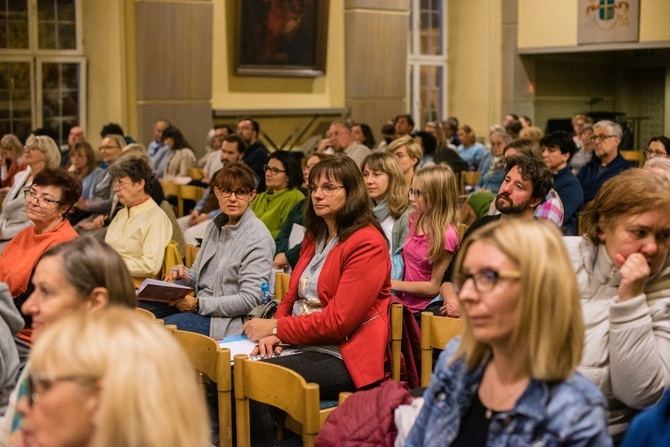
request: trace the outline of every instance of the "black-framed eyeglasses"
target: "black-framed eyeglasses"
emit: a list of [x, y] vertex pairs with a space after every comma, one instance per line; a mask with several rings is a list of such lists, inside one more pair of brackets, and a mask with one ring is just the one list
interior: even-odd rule
[[521, 278], [521, 273], [518, 271], [485, 269], [473, 274], [461, 272], [454, 273], [453, 282], [454, 291], [455, 290], [457, 294], [462, 288], [467, 280], [472, 279], [474, 284], [475, 290], [481, 293], [486, 293], [492, 291], [500, 279], [517, 279]]
[[29, 406], [32, 408], [35, 402], [39, 401], [41, 395], [50, 390], [55, 383], [64, 382], [75, 382], [85, 384], [93, 384], [98, 379], [88, 376], [69, 375], [59, 376], [42, 376], [30, 373], [27, 383], [28, 389], [27, 395], [29, 399]]
[[271, 167], [267, 165], [265, 165], [264, 164], [263, 169], [266, 173], [271, 171], [272, 175], [276, 175], [279, 173], [284, 173], [287, 171], [285, 170], [281, 170], [277, 168]]
[[217, 188], [218, 193], [221, 197], [226, 198], [230, 197], [233, 193], [239, 199], [245, 199], [250, 193], [250, 191], [243, 189], [239, 189], [234, 191], [228, 188], [220, 189]]
[[24, 195], [26, 200], [34, 201], [38, 206], [42, 208], [46, 208], [51, 205], [61, 203], [57, 200], [50, 199], [43, 196], [37, 196], [36, 192], [30, 189], [24, 191]]
[[422, 191], [418, 189], [414, 188], [409, 188], [408, 192], [410, 197], [413, 196], [417, 198], [418, 198], [422, 195]]
[[329, 185], [325, 185], [321, 187], [318, 187], [314, 185], [307, 185], [307, 191], [308, 195], [312, 196], [320, 190], [324, 196], [331, 197], [340, 189], [345, 188], [344, 186]]

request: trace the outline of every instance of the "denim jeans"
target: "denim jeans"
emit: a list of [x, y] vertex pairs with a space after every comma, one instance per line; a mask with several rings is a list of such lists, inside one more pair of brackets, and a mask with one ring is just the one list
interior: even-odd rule
[[139, 301], [138, 306], [144, 309], [151, 311], [156, 317], [164, 319], [164, 325], [172, 324], [177, 325], [177, 329], [201, 334], [209, 336], [210, 330], [211, 317], [201, 315], [192, 313], [182, 313], [175, 307], [171, 307], [166, 303], [146, 301]]

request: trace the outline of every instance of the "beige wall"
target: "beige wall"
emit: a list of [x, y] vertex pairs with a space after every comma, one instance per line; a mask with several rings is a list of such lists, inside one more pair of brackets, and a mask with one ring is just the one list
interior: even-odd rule
[[[532, 48], [577, 46], [577, 27], [578, 11], [577, 0], [562, 0], [558, 1], [546, 0], [518, 0], [518, 11], [519, 15], [518, 30], [518, 48]], [[640, 2], [640, 43], [670, 40], [670, 29], [667, 25], [667, 21], [670, 16], [670, 3], [666, 0], [645, 0]]]
[[470, 124], [478, 137], [487, 137], [489, 125], [501, 122], [501, 105], [502, 37], [502, 12], [500, 0], [458, 0], [448, 2], [448, 67], [449, 71], [448, 114], [457, 116], [462, 124]]
[[110, 122], [118, 122], [128, 134], [129, 123], [126, 112], [126, 87], [124, 74], [125, 68], [124, 29], [124, 13], [123, 2], [103, 0], [87, 0], [82, 2], [84, 54], [87, 59], [88, 79], [88, 109], [86, 136], [95, 147], [100, 140], [99, 133], [103, 125]]

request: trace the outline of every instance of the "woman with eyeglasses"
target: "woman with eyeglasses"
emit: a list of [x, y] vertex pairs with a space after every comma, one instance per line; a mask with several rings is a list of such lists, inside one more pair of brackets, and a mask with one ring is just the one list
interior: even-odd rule
[[[387, 242], [382, 229], [371, 208], [361, 172], [355, 161], [348, 157], [336, 157], [320, 161], [310, 172], [308, 190], [310, 197], [305, 213], [306, 234], [298, 262], [291, 276], [288, 290], [273, 319], [253, 319], [244, 325], [244, 331], [249, 338], [258, 342], [258, 346], [252, 353], [266, 357], [268, 361], [291, 369], [302, 375], [306, 381], [319, 383], [321, 399], [337, 399], [339, 392], [373, 386], [384, 379], [384, 362], [389, 329], [388, 312], [390, 297], [390, 259]], [[274, 355], [281, 353], [283, 344], [296, 345], [303, 353], [289, 356]]]
[[241, 164], [234, 164], [226, 167], [215, 177], [213, 187], [222, 212], [209, 223], [199, 251], [192, 267], [188, 269], [181, 265], [174, 267], [166, 279], [191, 286], [195, 290], [193, 295], [168, 303], [140, 302], [141, 306], [151, 311], [159, 318], [164, 318], [166, 324], [174, 324], [180, 329], [199, 333], [215, 338], [240, 334], [247, 314], [262, 302], [261, 283], [268, 283], [274, 251], [274, 240], [265, 226], [254, 214], [249, 205], [256, 196], [254, 175], [250, 168]]
[[289, 213], [294, 206], [304, 198], [304, 194], [299, 189], [303, 181], [300, 165], [294, 154], [283, 150], [278, 150], [269, 155], [268, 163], [264, 166], [266, 191], [258, 194], [250, 207], [255, 214], [267, 227], [273, 238], [277, 237], [287, 219]]
[[35, 445], [55, 447], [95, 446], [100, 447], [127, 446], [186, 446], [203, 447], [209, 444], [209, 429], [205, 402], [188, 355], [173, 336], [162, 327], [126, 309], [112, 309], [93, 315], [71, 315], [49, 328], [37, 344], [31, 358], [30, 396], [21, 402], [19, 409], [24, 415], [24, 436]]
[[576, 371], [584, 344], [584, 330], [578, 285], [558, 228], [542, 223], [513, 219], [493, 223], [482, 227], [465, 240], [457, 258], [454, 279], [465, 323], [461, 338], [451, 341], [439, 357], [429, 385], [424, 394], [424, 403], [404, 446], [487, 446], [498, 445], [611, 446], [611, 439], [606, 427], [607, 403], [596, 386]]
[[651, 138], [648, 145], [648, 148], [645, 152], [647, 159], [657, 158], [655, 157], [670, 158], [670, 138], [663, 136], [656, 136]]
[[14, 183], [3, 200], [2, 209], [0, 213], [0, 254], [8, 242], [25, 228], [29, 226], [31, 222], [26, 213], [26, 203], [23, 191], [32, 185], [34, 177], [46, 167], [55, 168], [60, 165], [60, 151], [54, 140], [47, 136], [38, 136], [30, 135], [27, 140], [24, 149], [23, 161], [28, 167], [15, 175]]
[[442, 277], [459, 245], [457, 228], [458, 202], [457, 180], [451, 168], [447, 166], [430, 166], [416, 173], [412, 181], [412, 186], [409, 190], [409, 198], [412, 208], [409, 218], [409, 233], [401, 251], [404, 262], [403, 280], [392, 280], [392, 288], [399, 293], [404, 305], [420, 320], [420, 314], [433, 299], [438, 295]]
[[670, 183], [667, 178], [633, 167], [621, 173], [604, 183], [594, 199], [583, 211], [581, 219], [584, 237], [565, 237], [582, 295], [581, 301], [586, 329], [584, 353], [579, 370], [597, 385], [608, 399], [608, 426], [616, 442], [620, 442], [631, 419], [638, 411], [656, 403], [670, 383], [670, 257]]
[[[136, 307], [136, 297], [131, 278], [122, 260], [116, 252], [106, 244], [93, 238], [82, 237], [52, 247], [43, 254], [36, 266], [31, 280], [33, 291], [21, 307], [21, 312], [32, 320], [32, 339], [35, 343], [42, 337], [45, 330], [65, 316], [75, 313], [91, 314], [111, 306]], [[30, 362], [23, 370], [11, 396], [8, 409], [0, 423], [0, 445], [15, 446], [35, 445], [29, 433], [21, 434], [23, 414], [16, 412], [17, 402], [29, 399], [29, 378], [31, 367]]]

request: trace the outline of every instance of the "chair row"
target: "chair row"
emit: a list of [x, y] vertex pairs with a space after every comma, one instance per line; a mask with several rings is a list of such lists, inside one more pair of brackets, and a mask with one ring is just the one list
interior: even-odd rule
[[177, 198], [177, 217], [184, 217], [184, 200], [190, 200], [196, 203], [201, 200], [204, 195], [206, 188], [190, 185], [183, 185], [165, 181], [161, 181], [161, 185], [165, 196], [173, 196]]

